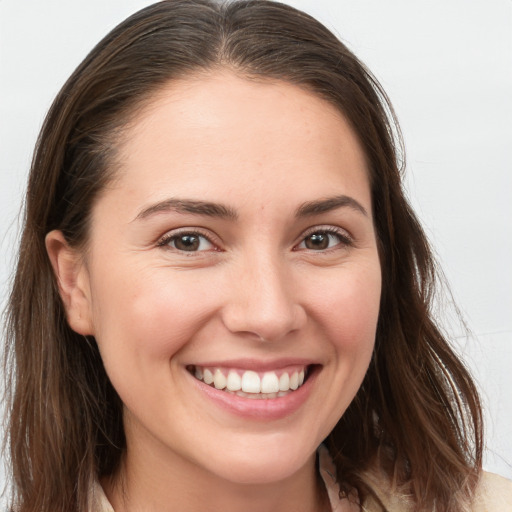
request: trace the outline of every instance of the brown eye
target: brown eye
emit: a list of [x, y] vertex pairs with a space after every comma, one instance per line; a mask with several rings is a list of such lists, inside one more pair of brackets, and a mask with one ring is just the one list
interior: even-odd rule
[[351, 241], [347, 235], [333, 231], [323, 231], [319, 230], [308, 234], [298, 246], [299, 249], [305, 249], [313, 251], [324, 251], [339, 246], [345, 246], [350, 245]]
[[329, 235], [326, 233], [316, 233], [309, 235], [304, 241], [306, 249], [317, 250], [323, 250], [329, 248]]
[[183, 233], [170, 237], [164, 244], [179, 251], [190, 252], [198, 252], [212, 249], [213, 245], [206, 237], [198, 233]]
[[195, 251], [199, 248], [200, 242], [199, 237], [194, 235], [182, 235], [174, 240], [174, 245], [177, 249], [185, 251]]

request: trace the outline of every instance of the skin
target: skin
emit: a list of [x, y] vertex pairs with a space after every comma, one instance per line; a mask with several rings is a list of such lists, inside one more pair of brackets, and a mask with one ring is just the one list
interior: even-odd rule
[[[102, 484], [116, 511], [134, 510], [323, 511], [325, 496], [315, 472], [315, 452], [353, 399], [369, 365], [374, 343], [381, 288], [381, 272], [372, 217], [370, 188], [364, 154], [351, 128], [337, 109], [313, 94], [288, 83], [249, 80], [227, 71], [219, 71], [166, 85], [126, 129], [118, 151], [119, 176], [102, 193], [94, 206], [87, 251], [81, 254], [69, 247], [58, 230], [47, 235], [48, 251], [56, 273], [71, 328], [82, 334], [95, 335], [109, 377], [123, 401], [127, 447], [120, 474]], [[239, 359], [265, 365], [292, 356], [316, 364], [317, 371], [306, 400], [288, 415], [267, 421], [244, 417], [222, 408], [198, 388], [186, 365]], [[199, 214], [165, 207], [169, 198], [222, 203], [232, 217]], [[342, 195], [351, 199], [325, 211], [296, 216], [303, 205]], [[198, 251], [181, 251], [173, 235], [200, 231]], [[312, 232], [328, 241], [327, 246], [310, 245]]]

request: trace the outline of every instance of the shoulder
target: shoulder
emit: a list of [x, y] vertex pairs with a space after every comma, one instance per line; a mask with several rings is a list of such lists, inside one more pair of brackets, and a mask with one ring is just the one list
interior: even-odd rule
[[472, 512], [512, 512], [512, 481], [498, 475], [492, 473], [484, 472], [478, 485]]
[[[512, 481], [493, 473], [483, 472], [475, 492], [474, 499], [467, 512], [512, 512]], [[398, 512], [408, 512], [412, 510], [411, 504], [406, 495], [395, 490], [390, 492], [390, 487], [383, 484], [382, 479], [375, 479], [376, 488], [381, 491], [380, 496], [387, 508], [390, 510]], [[374, 509], [369, 503], [368, 512]]]
[[[483, 472], [476, 490], [473, 502], [467, 512], [512, 512], [512, 481], [493, 473]], [[385, 485], [382, 477], [376, 477], [374, 473], [369, 480], [373, 480], [374, 486], [387, 509], [396, 512], [411, 512], [414, 508], [405, 493], [402, 494], [395, 489], [391, 490], [389, 484]], [[379, 509], [371, 499], [364, 509], [368, 512]]]
[[[483, 472], [476, 490], [473, 502], [467, 512], [512, 512], [512, 481], [493, 473]], [[388, 510], [395, 512], [411, 512], [414, 508], [406, 492], [402, 492], [391, 484], [385, 475], [375, 469], [366, 473], [366, 479], [373, 487]], [[335, 468], [326, 448], [322, 446], [318, 449], [319, 461], [319, 469], [329, 495], [333, 512], [351, 512], [355, 510], [360, 511], [359, 507], [345, 499], [340, 501]], [[381, 509], [371, 498], [363, 506], [364, 512], [373, 512]]]

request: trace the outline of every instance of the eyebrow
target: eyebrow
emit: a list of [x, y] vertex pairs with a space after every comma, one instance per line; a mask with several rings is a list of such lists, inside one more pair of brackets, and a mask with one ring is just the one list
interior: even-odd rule
[[[144, 219], [159, 213], [173, 211], [179, 213], [190, 213], [196, 215], [221, 218], [235, 221], [238, 217], [238, 213], [232, 208], [219, 203], [195, 200], [170, 198], [151, 205], [144, 209], [136, 216], [134, 220]], [[343, 207], [347, 207], [368, 216], [367, 210], [357, 201], [349, 196], [341, 195], [324, 199], [307, 202], [298, 207], [294, 215], [298, 218], [312, 216], [328, 212]]]
[[227, 206], [217, 203], [203, 201], [171, 198], [151, 205], [144, 209], [136, 216], [135, 220], [146, 218], [159, 213], [173, 211], [179, 213], [188, 213], [211, 217], [217, 217], [231, 220], [235, 220], [239, 217], [235, 210]]
[[296, 217], [306, 217], [324, 213], [343, 207], [348, 207], [363, 214], [363, 215], [368, 216], [367, 210], [356, 200], [349, 196], [344, 195], [340, 195], [324, 199], [304, 203], [296, 210]]

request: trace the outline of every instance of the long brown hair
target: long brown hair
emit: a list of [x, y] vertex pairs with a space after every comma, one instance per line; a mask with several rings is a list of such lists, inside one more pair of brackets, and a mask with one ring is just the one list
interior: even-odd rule
[[48, 114], [36, 146], [27, 190], [24, 223], [17, 267], [7, 313], [8, 434], [13, 475], [14, 507], [21, 512], [87, 511], [88, 492], [95, 479], [116, 472], [125, 447], [121, 402], [105, 373], [95, 340], [77, 335], [68, 325], [44, 243], [46, 233], [59, 228], [73, 247], [86, 245], [90, 213], [98, 193], [115, 175], [116, 140], [131, 117], [163, 84], [199, 70], [226, 67], [240, 74], [286, 81], [308, 89], [336, 106], [351, 124], [365, 152], [369, 168], [375, 223], [381, 259], [383, 287], [375, 350], [367, 375], [355, 398], [326, 441], [337, 467], [342, 496], [353, 497], [355, 489], [361, 503], [380, 494], [368, 475], [379, 473], [409, 495], [413, 510], [462, 511], [471, 498], [480, 472], [482, 452], [481, 408], [475, 386], [432, 317], [431, 304], [436, 278], [435, 264], [424, 234], [402, 191], [401, 180], [402, 153], [399, 129], [386, 95], [374, 77], [340, 41], [315, 19], [286, 5], [264, 0], [245, 0], [221, 4], [208, 0], [165, 0], [136, 13], [113, 30], [92, 51], [64, 85]]

